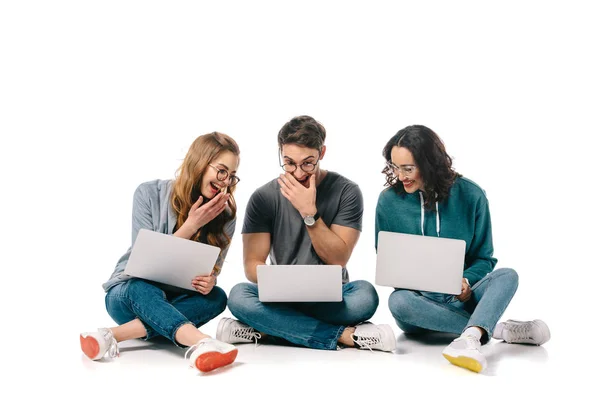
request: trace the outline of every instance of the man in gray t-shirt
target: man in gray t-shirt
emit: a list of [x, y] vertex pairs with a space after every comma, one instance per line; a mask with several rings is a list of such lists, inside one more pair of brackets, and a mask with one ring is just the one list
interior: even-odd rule
[[[268, 233], [271, 237], [270, 258], [271, 264], [288, 265], [292, 264], [307, 265], [327, 264], [319, 255], [312, 243], [309, 230], [300, 213], [294, 207], [281, 193], [278, 181], [275, 179], [255, 191], [251, 197], [247, 206], [242, 234]], [[321, 220], [328, 229], [333, 225], [338, 225], [332, 229], [346, 227], [352, 237], [357, 239], [362, 227], [363, 201], [361, 191], [355, 183], [334, 172], [328, 171], [319, 184], [316, 196], [316, 208], [319, 212]], [[348, 273], [344, 265], [343, 270], [343, 282], [348, 283]], [[353, 239], [352, 244], [357, 241]]]
[[[221, 320], [217, 329], [217, 339], [231, 343], [250, 342], [265, 335], [295, 344], [318, 349], [337, 349], [340, 345], [386, 351], [394, 351], [396, 341], [392, 328], [388, 325], [363, 324], [375, 313], [378, 303], [377, 293], [372, 285], [365, 281], [349, 282], [346, 265], [358, 240], [362, 226], [363, 201], [361, 191], [355, 183], [337, 173], [321, 169], [319, 163], [326, 154], [325, 130], [320, 123], [308, 116], [300, 116], [288, 121], [279, 132], [280, 163], [285, 173], [256, 190], [248, 202], [243, 228], [244, 264], [246, 276], [252, 283], [240, 283], [232, 288], [228, 303], [231, 313], [240, 320], [225, 318]], [[343, 300], [339, 302], [284, 303], [261, 303], [258, 297], [256, 266], [265, 264], [268, 256], [272, 264], [297, 265], [308, 264], [342, 265], [343, 279]]]

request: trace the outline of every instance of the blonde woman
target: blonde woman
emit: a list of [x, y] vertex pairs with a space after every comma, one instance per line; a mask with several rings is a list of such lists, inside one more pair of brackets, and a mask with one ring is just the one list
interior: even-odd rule
[[81, 348], [86, 356], [93, 360], [99, 360], [107, 354], [111, 357], [118, 356], [118, 342], [131, 339], [148, 339], [159, 335], [168, 338], [180, 347], [189, 347], [186, 357], [191, 351], [190, 364], [204, 372], [232, 363], [237, 355], [237, 350], [233, 345], [221, 342], [202, 332], [198, 328], [217, 316], [226, 308], [227, 300], [225, 292], [216, 285], [216, 277], [220, 272], [234, 232], [236, 219], [236, 205], [232, 195], [239, 180], [236, 174], [239, 163], [239, 147], [233, 139], [225, 134], [215, 132], [200, 136], [193, 142], [174, 180], [156, 180], [140, 184], [135, 192], [133, 202], [133, 218], [132, 245], [141, 228], [221, 247], [221, 252], [211, 275], [194, 277], [192, 284], [196, 291], [180, 289], [158, 283], [131, 277], [123, 273], [131, 251], [131, 247], [119, 260], [111, 277], [103, 286], [106, 293], [105, 302], [108, 313], [119, 326], [109, 328], [101, 328], [95, 332], [87, 332], [80, 335]]

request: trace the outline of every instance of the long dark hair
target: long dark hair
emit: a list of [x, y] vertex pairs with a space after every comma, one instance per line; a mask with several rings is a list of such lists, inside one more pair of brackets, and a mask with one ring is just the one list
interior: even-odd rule
[[[442, 202], [448, 198], [450, 189], [455, 180], [460, 176], [452, 167], [452, 159], [446, 152], [443, 142], [433, 130], [421, 125], [411, 125], [397, 132], [386, 144], [382, 153], [387, 163], [391, 161], [391, 151], [396, 146], [408, 149], [412, 154], [419, 172], [424, 182], [424, 204], [426, 209], [431, 210], [435, 209], [435, 202]], [[382, 171], [386, 176], [386, 186], [392, 187], [397, 193], [402, 194], [406, 193], [403, 185], [393, 172], [392, 168], [387, 165]]]

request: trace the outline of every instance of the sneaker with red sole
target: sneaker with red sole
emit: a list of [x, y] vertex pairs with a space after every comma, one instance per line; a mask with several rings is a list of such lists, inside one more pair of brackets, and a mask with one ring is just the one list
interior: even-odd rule
[[211, 338], [206, 338], [201, 340], [196, 344], [190, 347], [186, 353], [185, 358], [191, 351], [190, 362], [190, 367], [194, 367], [203, 372], [208, 372], [213, 370], [233, 363], [237, 356], [238, 352], [237, 348], [230, 344]]
[[102, 359], [107, 352], [110, 358], [114, 358], [119, 355], [119, 351], [116, 339], [114, 337], [111, 330], [107, 328], [101, 328], [96, 332], [86, 332], [80, 334], [80, 344], [83, 352], [90, 360], [97, 360]]

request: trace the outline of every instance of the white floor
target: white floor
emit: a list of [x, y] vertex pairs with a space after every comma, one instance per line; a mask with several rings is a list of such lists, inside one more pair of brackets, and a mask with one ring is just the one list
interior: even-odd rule
[[[449, 397], [463, 397], [480, 389], [486, 391], [486, 396], [502, 398], [513, 397], [511, 390], [550, 394], [568, 387], [579, 379], [569, 390], [579, 392], [592, 381], [584, 377], [590, 370], [579, 370], [565, 343], [568, 339], [559, 328], [552, 330], [553, 338], [544, 346], [511, 345], [494, 340], [482, 348], [488, 360], [488, 368], [480, 375], [452, 366], [440, 354], [444, 347], [454, 336], [444, 334], [434, 335], [425, 340], [408, 339], [396, 326], [392, 325], [397, 337], [397, 349], [393, 354], [351, 349], [336, 351], [326, 351], [280, 346], [247, 344], [239, 345], [239, 355], [233, 365], [207, 374], [202, 374], [188, 366], [184, 358], [185, 350], [177, 348], [166, 340], [147, 342], [139, 340], [121, 343], [121, 354], [117, 359], [94, 362], [83, 356], [79, 348], [77, 332], [70, 332], [60, 355], [53, 357], [52, 364], [43, 368], [49, 385], [57, 385], [61, 391], [103, 397], [118, 393], [120, 398], [128, 395], [205, 396], [287, 398], [320, 397], [321, 392], [340, 397], [356, 396], [369, 393], [400, 397], [409, 394], [425, 394]], [[110, 324], [110, 320], [100, 305], [93, 313], [82, 317], [87, 321], [96, 317], [99, 324]], [[394, 323], [386, 308], [381, 305], [372, 321], [376, 323]], [[204, 332], [214, 335], [219, 317], [203, 327]], [[26, 388], [40, 395], [48, 386], [35, 384]], [[228, 310], [221, 316], [231, 316]]]
[[[170, 399], [188, 396], [224, 396], [228, 398], [321, 398], [320, 394], [356, 398], [360, 395], [449, 397], [524, 398], [523, 392], [534, 400], [542, 400], [554, 394], [574, 396], [589, 392], [595, 386], [598, 354], [594, 336], [598, 329], [594, 273], [566, 276], [564, 265], [593, 267], [574, 258], [570, 261], [550, 260], [561, 255], [552, 249], [545, 253], [520, 253], [519, 288], [501, 319], [543, 319], [550, 327], [552, 339], [541, 347], [510, 345], [495, 341], [483, 347], [489, 366], [481, 375], [450, 365], [440, 354], [453, 337], [440, 334], [424, 341], [408, 340], [395, 324], [387, 306], [387, 299], [392, 289], [376, 286], [381, 301], [371, 323], [390, 323], [397, 337], [397, 349], [394, 354], [352, 349], [337, 351], [319, 351], [310, 349], [250, 344], [240, 345], [238, 358], [232, 366], [203, 375], [190, 368], [184, 359], [184, 351], [165, 341], [147, 343], [140, 340], [122, 343], [120, 357], [111, 361], [91, 362], [80, 352], [79, 332], [115, 325], [104, 308], [104, 293], [100, 285], [111, 271], [110, 253], [118, 253], [117, 243], [109, 250], [104, 250], [82, 267], [79, 262], [85, 255], [74, 257], [63, 274], [38, 273], [30, 285], [22, 279], [7, 281], [25, 283], [9, 285], [0, 294], [3, 298], [1, 341], [4, 345], [3, 359], [5, 368], [0, 393], [15, 391], [36, 398], [52, 394], [90, 398], [159, 396]], [[240, 263], [241, 244], [233, 245], [226, 271], [219, 278], [219, 285], [227, 292], [238, 282], [245, 280]], [[353, 263], [352, 278], [374, 281], [373, 261], [366, 251], [360, 251]], [[200, 329], [214, 337], [219, 318], [232, 316], [228, 310]], [[31, 254], [43, 267], [45, 254]]]

